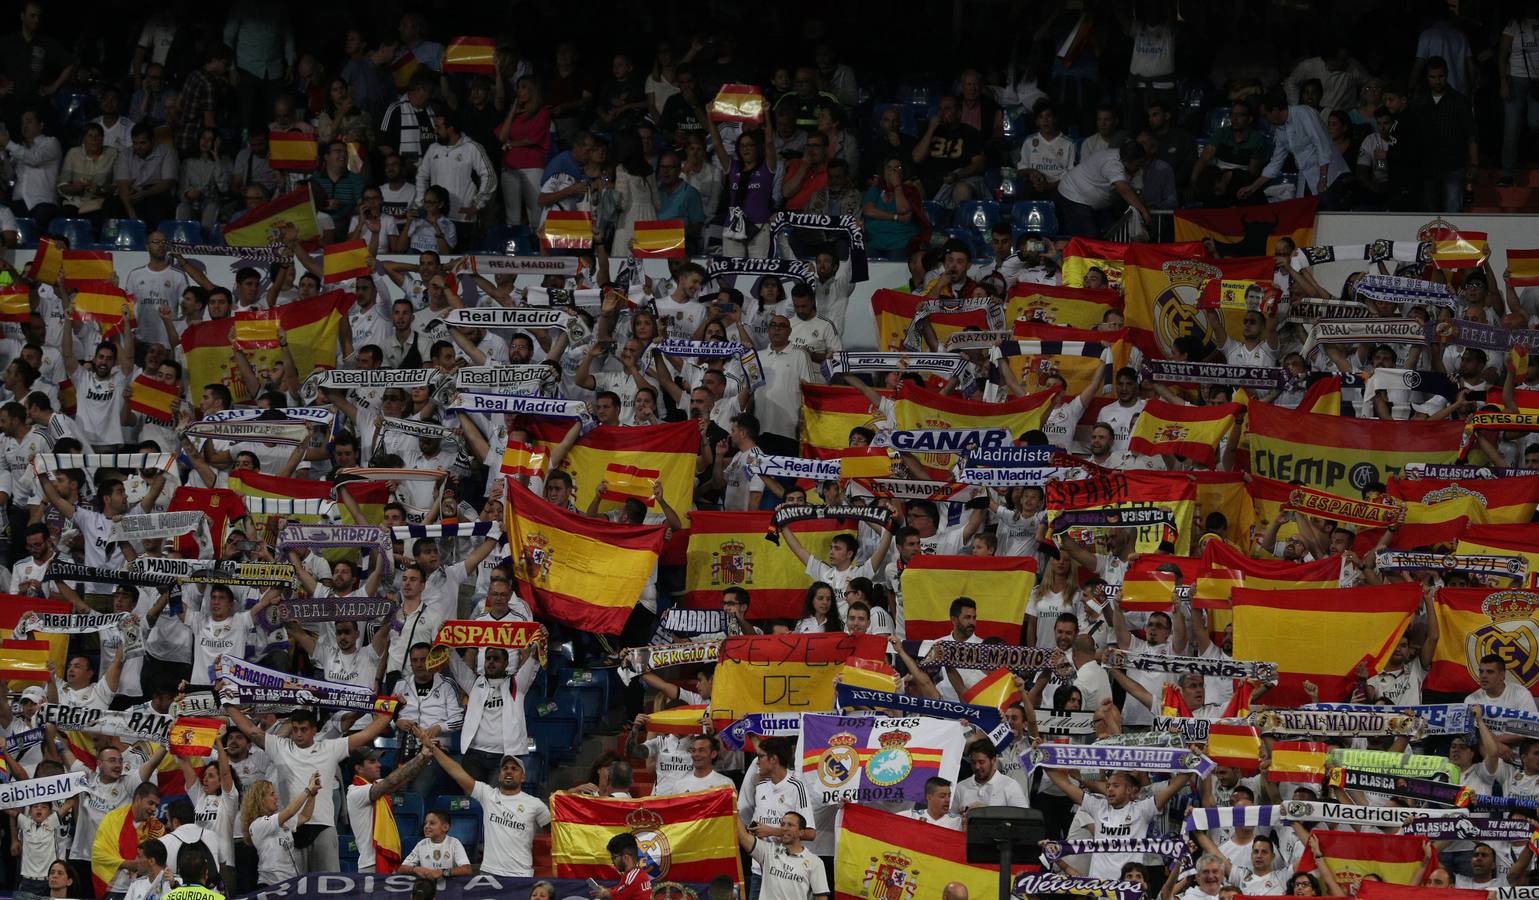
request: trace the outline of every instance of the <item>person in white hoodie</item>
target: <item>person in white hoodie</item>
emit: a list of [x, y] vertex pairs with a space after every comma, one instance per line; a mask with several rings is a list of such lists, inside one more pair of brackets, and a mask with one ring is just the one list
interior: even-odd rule
[[421, 205], [429, 187], [437, 185], [449, 193], [450, 203], [445, 213], [456, 224], [462, 243], [467, 237], [467, 228], [473, 227], [495, 191], [497, 179], [484, 148], [461, 132], [456, 114], [450, 109], [435, 112], [434, 123], [438, 139], [424, 154], [417, 170], [416, 181], [416, 204]]
[[505, 755], [525, 756], [528, 752], [528, 734], [523, 698], [540, 670], [534, 657], [535, 642], [531, 641], [527, 646], [517, 651], [516, 662], [505, 648], [486, 648], [481, 673], [474, 672], [457, 651], [448, 654], [448, 674], [455, 684], [468, 695], [460, 735], [463, 767], [478, 781], [491, 782], [499, 770]]

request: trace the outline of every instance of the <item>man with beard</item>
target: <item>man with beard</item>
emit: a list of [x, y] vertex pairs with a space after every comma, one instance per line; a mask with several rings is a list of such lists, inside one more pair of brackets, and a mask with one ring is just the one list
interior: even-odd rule
[[166, 332], [161, 310], [179, 310], [179, 301], [188, 284], [187, 276], [171, 265], [168, 252], [168, 241], [165, 234], [157, 230], [149, 234], [146, 249], [150, 259], [146, 264], [129, 272], [123, 283], [123, 290], [138, 301], [138, 315], [137, 338], [144, 343], [156, 343], [166, 347], [176, 347], [178, 335]]
[[[77, 389], [77, 421], [85, 434], [90, 435], [98, 452], [113, 452], [125, 440], [119, 414], [119, 395], [132, 374], [134, 349], [133, 330], [125, 327], [118, 332], [122, 347], [110, 341], [99, 342], [89, 366], [82, 366], [75, 354], [73, 329], [67, 326], [62, 333], [60, 347], [66, 371]], [[125, 324], [130, 314], [130, 306], [125, 302], [122, 309]]]
[[[435, 760], [463, 791], [481, 804], [484, 847], [480, 873], [511, 877], [529, 877], [533, 875], [533, 845], [538, 832], [549, 825], [551, 820], [548, 807], [539, 799], [523, 792], [525, 765], [518, 756], [510, 753], [501, 759], [497, 787], [476, 780], [435, 741], [432, 746]], [[522, 700], [514, 705], [521, 710]]]

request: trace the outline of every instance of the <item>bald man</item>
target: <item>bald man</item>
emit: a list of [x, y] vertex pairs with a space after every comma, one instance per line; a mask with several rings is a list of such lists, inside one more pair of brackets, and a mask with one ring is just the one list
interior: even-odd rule
[[959, 882], [951, 882], [946, 885], [943, 891], [942, 900], [969, 900], [969, 895], [967, 887], [963, 884]]
[[1094, 638], [1088, 634], [1079, 634], [1072, 640], [1070, 656], [1075, 669], [1074, 682], [1081, 692], [1082, 708], [1092, 710], [1098, 709], [1102, 700], [1112, 697], [1110, 680], [1105, 669], [1099, 662], [1097, 648]]

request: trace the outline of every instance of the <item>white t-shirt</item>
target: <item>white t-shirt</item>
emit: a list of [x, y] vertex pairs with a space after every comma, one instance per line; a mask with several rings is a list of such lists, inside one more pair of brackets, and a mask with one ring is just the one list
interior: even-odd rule
[[21, 859], [21, 877], [40, 880], [45, 879], [52, 862], [58, 855], [57, 839], [61, 822], [57, 812], [50, 812], [41, 824], [34, 822], [24, 807], [17, 820], [22, 848]]
[[1076, 156], [1074, 143], [1066, 134], [1060, 133], [1052, 139], [1043, 138], [1040, 133], [1031, 136], [1022, 144], [1018, 165], [1018, 169], [1035, 170], [1041, 173], [1050, 184], [1057, 184], [1074, 165]]
[[120, 368], [114, 368], [107, 379], [99, 379], [91, 367], [83, 365], [76, 369], [71, 379], [76, 386], [77, 408], [75, 418], [83, 433], [90, 436], [90, 442], [97, 445], [123, 443], [123, 432], [120, 418], [119, 399], [127, 377]]
[[762, 476], [748, 472], [746, 454], [740, 452], [726, 465], [723, 474], [726, 484], [723, 499], [723, 509], [731, 511], [748, 511], [752, 493], [765, 491]]
[[[1113, 808], [1103, 796], [1086, 792], [1080, 809], [1096, 821], [1095, 838], [1146, 837], [1151, 824], [1159, 814], [1153, 798], [1145, 798], [1131, 802], [1120, 808]], [[1117, 878], [1123, 865], [1129, 862], [1141, 862], [1141, 855], [1133, 853], [1099, 853], [1092, 856], [1088, 878]]]
[[[461, 842], [451, 835], [446, 835], [442, 841], [437, 843], [425, 838], [419, 841], [402, 862], [403, 866], [423, 867], [431, 869], [452, 869], [457, 866], [470, 864], [470, 860]], [[440, 891], [447, 887], [447, 879], [439, 876], [435, 883]]]
[[[734, 786], [731, 779], [717, 771], [710, 771], [704, 776], [696, 776], [692, 770], [684, 775], [674, 779], [672, 786], [672, 792], [678, 794], [701, 792], [724, 786], [730, 787]], [[664, 793], [660, 790], [653, 793]]]
[[838, 570], [831, 564], [813, 557], [809, 556], [805, 570], [806, 575], [813, 580], [826, 582], [833, 588], [841, 619], [847, 619], [848, 603], [846, 596], [849, 584], [854, 579], [860, 577], [875, 579], [875, 573], [869, 561], [851, 566], [842, 571]]
[[299, 854], [295, 853], [294, 838], [299, 819], [297, 815], [280, 824], [277, 813], [251, 821], [249, 835], [258, 855], [258, 871], [257, 880], [260, 885], [273, 885], [298, 876], [300, 865]]
[[1114, 148], [1102, 151], [1086, 158], [1064, 175], [1059, 184], [1059, 193], [1064, 199], [1098, 210], [1108, 208], [1118, 194], [1114, 186], [1118, 182], [1129, 182], [1129, 177], [1120, 158], [1120, 151]]
[[945, 813], [938, 819], [932, 818], [927, 809], [922, 808], [906, 811], [900, 815], [931, 825], [946, 828], [957, 831], [963, 830], [964, 824], [960, 815], [949, 811]]
[[1146, 400], [1139, 399], [1131, 405], [1125, 406], [1119, 402], [1113, 402], [1105, 406], [1100, 413], [1099, 420], [1108, 424], [1113, 428], [1114, 439], [1111, 450], [1113, 454], [1126, 450], [1134, 423], [1146, 405]]
[[98, 774], [94, 772], [87, 777], [85, 792], [79, 795], [81, 799], [77, 806], [74, 835], [69, 854], [70, 859], [90, 860], [94, 838], [103, 818], [110, 812], [129, 803], [133, 792], [141, 782], [137, 767], [130, 768], [125, 760], [123, 775], [110, 785], [101, 782]]
[[375, 870], [376, 856], [373, 846], [373, 832], [374, 802], [368, 798], [372, 784], [349, 785], [346, 793], [345, 802], [350, 825], [358, 850], [357, 869], [361, 872], [371, 872]]
[[1227, 340], [1222, 349], [1228, 365], [1238, 365], [1271, 367], [1276, 366], [1276, 351], [1263, 341], [1258, 342], [1254, 348], [1247, 347], [1243, 342], [1232, 337]]
[[523, 792], [509, 795], [487, 784], [477, 782], [470, 796], [482, 805], [484, 848], [481, 873], [514, 877], [529, 877], [533, 875], [533, 843], [540, 829], [549, 825], [551, 820], [549, 809], [541, 800]]
[[1029, 802], [1023, 789], [1016, 780], [997, 772], [987, 782], [979, 784], [975, 776], [958, 782], [953, 792], [952, 809], [959, 814], [974, 806], [1013, 806], [1021, 808], [1029, 807]]
[[1490, 698], [1483, 689], [1478, 689], [1467, 696], [1464, 703], [1491, 705], [1533, 713], [1539, 713], [1532, 695], [1524, 686], [1515, 683], [1509, 679], [1505, 684], [1503, 692], [1496, 698]]
[[1368, 685], [1377, 692], [1378, 698], [1393, 705], [1419, 705], [1421, 701], [1421, 686], [1425, 679], [1426, 674], [1419, 659], [1414, 659], [1397, 671], [1385, 671], [1368, 679]]
[[693, 764], [689, 751], [690, 736], [665, 734], [651, 736], [644, 744], [650, 758], [654, 760], [655, 785], [654, 793], [661, 795], [680, 792], [676, 785], [683, 777], [692, 773]]
[[756, 867], [763, 872], [759, 900], [809, 900], [812, 896], [829, 894], [830, 890], [822, 860], [805, 847], [797, 854], [790, 853], [782, 844], [765, 840], [756, 840], [750, 853]]
[[[188, 623], [195, 635], [195, 640], [192, 676], [196, 683], [213, 684], [212, 671], [215, 660], [222, 655], [243, 657], [250, 636], [256, 625], [249, 611], [242, 610], [234, 613], [222, 621], [216, 621], [208, 611], [190, 612]], [[205, 677], [206, 681], [196, 682]]]
[[315, 800], [310, 824], [330, 826], [335, 825], [334, 795], [338, 786], [339, 766], [349, 754], [346, 738], [315, 740], [309, 747], [300, 748], [291, 739], [268, 735], [264, 747], [272, 760], [280, 779], [278, 784], [281, 802], [286, 802], [305, 790], [312, 774], [318, 772], [321, 778], [321, 789]]

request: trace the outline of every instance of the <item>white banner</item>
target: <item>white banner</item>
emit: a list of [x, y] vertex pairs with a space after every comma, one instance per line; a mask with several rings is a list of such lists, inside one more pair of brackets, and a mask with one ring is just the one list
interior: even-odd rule
[[27, 806], [36, 803], [53, 803], [67, 799], [85, 790], [89, 772], [82, 771], [0, 784], [0, 808], [8, 809]]

